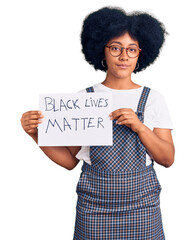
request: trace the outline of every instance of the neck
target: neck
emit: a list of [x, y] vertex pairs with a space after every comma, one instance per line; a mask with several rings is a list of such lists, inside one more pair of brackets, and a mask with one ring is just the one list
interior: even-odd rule
[[123, 90], [128, 89], [135, 89], [141, 87], [140, 85], [136, 84], [131, 80], [131, 76], [127, 78], [116, 78], [113, 76], [109, 76], [109, 73], [108, 75], [107, 73], [106, 78], [102, 83], [104, 85], [110, 88], [115, 89]]

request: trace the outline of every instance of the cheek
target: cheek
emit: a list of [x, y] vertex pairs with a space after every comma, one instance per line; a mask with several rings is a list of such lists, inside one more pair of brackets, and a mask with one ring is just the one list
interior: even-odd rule
[[131, 62], [131, 71], [133, 72], [137, 66], [137, 64], [138, 58], [134, 59], [131, 59], [130, 64]]
[[107, 66], [108, 69], [112, 69], [115, 68], [116, 63], [115, 59], [111, 59], [111, 57], [106, 56], [105, 58]]
[[136, 60], [132, 62], [132, 66], [133, 70], [135, 69], [137, 64], [137, 60]]
[[105, 53], [105, 57], [104, 58], [106, 61], [107, 65], [111, 65], [109, 64], [115, 60], [111, 59], [114, 58], [106, 52]]

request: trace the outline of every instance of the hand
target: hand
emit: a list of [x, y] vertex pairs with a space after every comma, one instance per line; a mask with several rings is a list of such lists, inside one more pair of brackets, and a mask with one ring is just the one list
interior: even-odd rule
[[42, 123], [42, 120], [40, 120], [44, 117], [40, 111], [29, 111], [25, 113], [22, 116], [21, 120], [21, 124], [25, 132], [30, 135], [36, 135], [37, 133], [37, 128], [40, 123]]
[[131, 109], [126, 108], [122, 108], [114, 111], [109, 115], [111, 120], [116, 119], [117, 119], [117, 124], [124, 125], [130, 128], [135, 132], [137, 133], [141, 130], [144, 125], [143, 124], [138, 118], [134, 111]]

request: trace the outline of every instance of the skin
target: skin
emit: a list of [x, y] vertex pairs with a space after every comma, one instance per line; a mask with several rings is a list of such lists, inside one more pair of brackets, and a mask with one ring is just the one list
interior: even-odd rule
[[[117, 124], [125, 125], [129, 127], [138, 134], [139, 137], [143, 144], [146, 148], [152, 159], [162, 166], [169, 167], [173, 164], [174, 160], [174, 146], [170, 129], [164, 129], [156, 128], [152, 131], [140, 121], [135, 113], [132, 109], [128, 108], [122, 108], [114, 111], [110, 114], [110, 120], [117, 119]], [[111, 56], [108, 48], [105, 48], [105, 59], [108, 67], [106, 79], [101, 83], [110, 88], [117, 89], [133, 89], [142, 87], [132, 81], [131, 76], [135, 68], [137, 63], [138, 57], [134, 58], [128, 58], [125, 48], [120, 56], [116, 57]], [[75, 157], [81, 148], [80, 146], [74, 146], [72, 147], [40, 147], [43, 152], [53, 161], [66, 169], [71, 170], [78, 164], [79, 160]], [[37, 128], [39, 124], [41, 124], [42, 120], [44, 117], [40, 111], [28, 111], [22, 115], [21, 119], [21, 123], [24, 130], [27, 134], [33, 138], [36, 143], [38, 142], [37, 132]], [[107, 46], [114, 45], [119, 45], [119, 47], [123, 47], [127, 48], [131, 44], [136, 44], [139, 48], [139, 43], [135, 40], [127, 33], [119, 37], [115, 38], [108, 42]], [[127, 64], [127, 67], [122, 66]]]

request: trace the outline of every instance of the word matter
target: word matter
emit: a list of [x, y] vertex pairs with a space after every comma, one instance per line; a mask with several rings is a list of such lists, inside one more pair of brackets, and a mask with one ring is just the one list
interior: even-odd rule
[[57, 119], [51, 120], [52, 119], [48, 119], [47, 125], [45, 133], [48, 133], [49, 129], [54, 128], [61, 132], [63, 132], [67, 130], [72, 130], [77, 131], [82, 130], [86, 130], [89, 128], [104, 128], [103, 122], [103, 118], [102, 117], [98, 117], [94, 118], [95, 117], [89, 117], [73, 118], [69, 119], [69, 121], [64, 117], [61, 122], [57, 121]]

